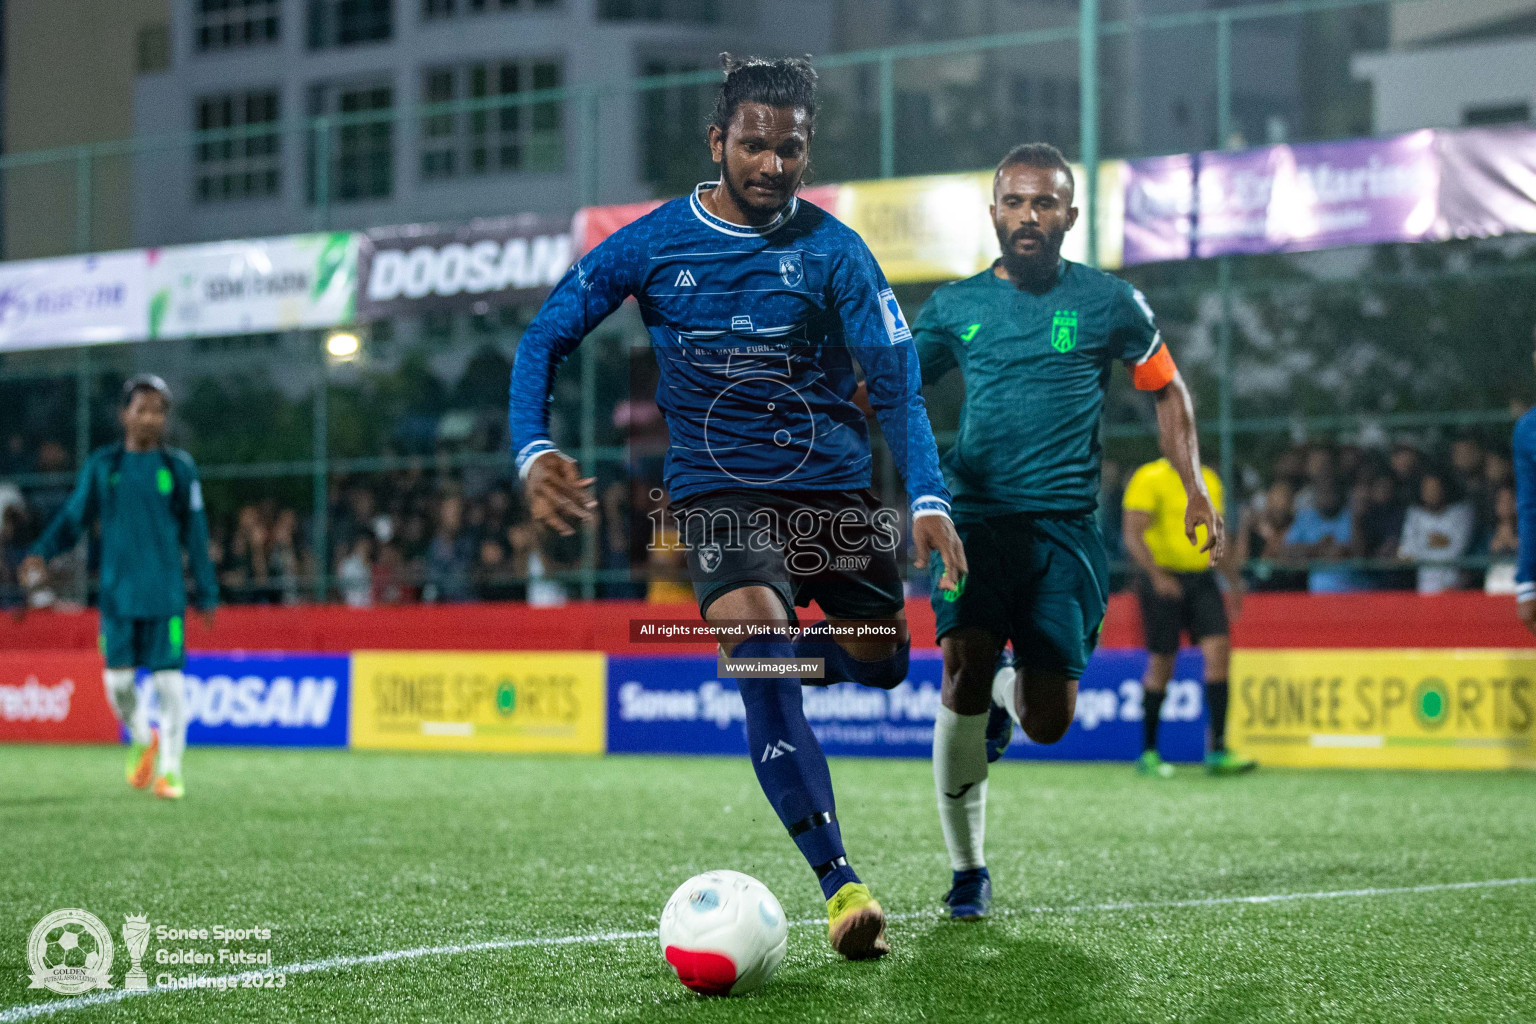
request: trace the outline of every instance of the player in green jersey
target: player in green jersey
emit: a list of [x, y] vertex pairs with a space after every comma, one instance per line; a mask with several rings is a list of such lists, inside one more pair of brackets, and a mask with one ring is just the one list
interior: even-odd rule
[[[21, 578], [34, 588], [43, 581], [48, 560], [73, 546], [97, 521], [100, 525], [100, 643], [105, 662], [104, 682], [113, 712], [129, 731], [128, 782], [139, 789], [148, 787], [153, 777], [155, 795], [174, 800], [184, 796], [181, 761], [188, 726], [182, 671], [185, 663], [184, 613], [187, 602], [182, 549], [192, 570], [200, 609], [211, 626], [217, 596], [215, 576], [208, 554], [208, 529], [197, 471], [189, 454], [163, 444], [171, 391], [159, 377], [144, 373], [124, 385], [120, 414], [125, 440], [90, 453], [70, 498], [31, 550], [21, 569]], [[160, 696], [160, 731], [150, 730], [146, 704], [136, 687], [137, 668], [148, 670]]]
[[[965, 397], [958, 439], [944, 459], [956, 523], [971, 569], [963, 589], [932, 594], [945, 669], [934, 741], [934, 768], [940, 818], [954, 873], [946, 902], [953, 918], [971, 920], [986, 915], [992, 890], [983, 855], [987, 764], [1001, 755], [1016, 722], [1035, 743], [1061, 740], [1074, 716], [1077, 684], [1097, 639], [1107, 605], [1108, 563], [1095, 515], [1100, 476], [1100, 415], [1114, 362], [1127, 363], [1136, 388], [1154, 392], [1161, 442], [1189, 497], [1184, 526], [1191, 541], [1220, 558], [1224, 527], [1202, 480], [1192, 401], [1140, 293], [1125, 281], [1060, 257], [1063, 238], [1076, 221], [1073, 174], [1059, 151], [1044, 143], [1013, 149], [997, 166], [992, 211], [1002, 258], [979, 275], [938, 288], [924, 306], [913, 328], [925, 385], [958, 367], [964, 375]], [[1005, 645], [1011, 641], [1016, 666], [999, 668]]]

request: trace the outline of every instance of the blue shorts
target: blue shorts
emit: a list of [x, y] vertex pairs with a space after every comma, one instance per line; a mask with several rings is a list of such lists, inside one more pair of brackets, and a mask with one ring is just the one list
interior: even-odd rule
[[955, 629], [972, 628], [983, 630], [1013, 644], [1016, 663], [1020, 668], [1059, 671], [1080, 679], [1096, 644], [1107, 608], [1108, 561], [1097, 519], [1090, 513], [1062, 515], [1009, 514], [981, 519], [957, 520], [954, 524], [965, 549], [969, 572], [959, 593], [939, 591], [942, 561], [935, 557], [932, 598], [938, 639]]
[[184, 621], [182, 616], [152, 619], [122, 618], [103, 614], [101, 618], [99, 644], [108, 668], [143, 668], [151, 671], [180, 670], [185, 666]]

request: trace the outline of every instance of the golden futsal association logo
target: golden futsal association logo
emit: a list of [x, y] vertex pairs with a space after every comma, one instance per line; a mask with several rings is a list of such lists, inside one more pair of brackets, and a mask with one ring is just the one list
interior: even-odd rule
[[99, 918], [82, 909], [62, 909], [47, 915], [34, 928], [29, 936], [27, 946], [28, 963], [31, 971], [29, 988], [45, 988], [61, 995], [74, 995], [112, 987], [109, 975], [114, 956], [114, 943], [111, 933]]

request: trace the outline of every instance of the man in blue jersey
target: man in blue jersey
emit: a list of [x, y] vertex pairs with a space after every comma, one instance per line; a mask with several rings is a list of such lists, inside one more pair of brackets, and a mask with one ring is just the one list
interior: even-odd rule
[[[1095, 514], [1100, 481], [1100, 418], [1114, 363], [1125, 363], [1136, 388], [1154, 392], [1162, 448], [1187, 501], [1179, 519], [1182, 533], [1198, 551], [1220, 560], [1224, 528], [1203, 481], [1191, 399], [1139, 290], [1113, 276], [1060, 258], [1061, 243], [1077, 219], [1071, 168], [1056, 148], [1038, 143], [1016, 147], [997, 165], [992, 213], [1002, 255], [990, 269], [935, 290], [913, 327], [925, 384], [959, 368], [965, 377], [965, 398], [958, 439], [943, 463], [954, 494], [954, 519], [974, 568], [963, 589], [932, 595], [945, 667], [934, 741], [934, 771], [941, 823], [954, 872], [946, 903], [953, 918], [972, 921], [987, 914], [992, 886], [983, 855], [988, 761], [999, 758], [1016, 721], [1034, 743], [1060, 741], [1074, 717], [1077, 686], [1099, 633], [1107, 606], [1108, 560]], [[1016, 665], [996, 668], [1004, 645], [1011, 642]], [[1225, 714], [1225, 681], [1212, 700], [1212, 714]], [[1158, 715], [1163, 695], [1149, 692], [1144, 714]]]
[[[700, 612], [715, 628], [724, 654], [765, 664], [821, 659], [826, 683], [846, 680], [889, 689], [905, 679], [910, 644], [903, 614], [899, 520], [870, 493], [871, 455], [865, 417], [850, 400], [857, 385], [855, 361], [865, 373], [869, 398], [909, 494], [917, 566], [936, 550], [947, 567], [941, 587], [955, 588], [966, 570], [920, 389], [913, 339], [892, 292], [862, 239], [830, 215], [796, 197], [809, 161], [815, 122], [815, 73], [806, 60], [734, 60], [728, 56], [707, 139], [722, 175], [614, 234], [570, 269], [523, 336], [512, 375], [510, 421], [517, 461], [535, 518], [561, 533], [592, 517], [592, 486], [548, 436], [548, 408], [554, 371], [588, 333], [629, 295], [637, 298], [661, 371], [656, 397], [671, 436], [663, 474], [682, 533]], [[848, 863], [837, 820], [828, 766], [803, 713], [799, 670], [793, 676], [740, 679], [751, 761], [769, 801], [818, 878], [828, 904], [830, 944], [850, 960], [887, 953], [883, 911]], [[796, 608], [815, 600], [829, 617], [790, 638]], [[892, 634], [848, 638], [860, 624], [887, 625]], [[768, 624], [766, 630], [743, 640], [731, 627], [748, 622]]]
[[1517, 610], [1521, 623], [1536, 636], [1536, 408], [1518, 419], [1513, 436], [1513, 463], [1516, 487], [1519, 546], [1516, 576]]
[[[82, 466], [76, 487], [63, 508], [33, 546], [21, 569], [22, 578], [32, 588], [42, 583], [48, 560], [72, 546], [96, 524], [100, 524], [100, 647], [106, 663], [104, 679], [110, 705], [130, 734], [126, 779], [136, 788], [148, 788], [153, 776], [155, 796], [179, 800], [184, 794], [181, 759], [188, 725], [182, 670], [185, 664], [184, 615], [187, 602], [183, 550], [192, 571], [198, 606], [211, 625], [217, 598], [216, 582], [208, 551], [208, 530], [197, 469], [188, 453], [163, 444], [171, 393], [162, 378], [147, 373], [130, 379], [124, 386], [120, 415], [125, 440], [93, 451]], [[148, 724], [147, 705], [136, 686], [136, 669], [149, 671], [160, 700], [160, 731], [154, 733]]]

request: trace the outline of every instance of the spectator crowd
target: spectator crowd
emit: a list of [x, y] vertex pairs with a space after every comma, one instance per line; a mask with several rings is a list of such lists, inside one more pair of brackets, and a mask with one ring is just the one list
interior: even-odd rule
[[[515, 479], [494, 463], [449, 469], [424, 459], [415, 468], [331, 479], [326, 522], [328, 597], [358, 607], [426, 601], [510, 600], [549, 606], [583, 594], [578, 575], [591, 545], [595, 596], [688, 601], [692, 595], [682, 573], [682, 556], [652, 481], [658, 459], [646, 458], [639, 478], [615, 465], [597, 484], [599, 503], [590, 532], [563, 538], [532, 524]], [[1229, 521], [1237, 552], [1255, 589], [1304, 589], [1319, 593], [1414, 588], [1426, 594], [1469, 586], [1511, 589], [1516, 548], [1515, 499], [1510, 458], [1468, 434], [1433, 452], [1402, 442], [1385, 451], [1316, 442], [1285, 450]], [[210, 550], [225, 602], [294, 604], [316, 597], [314, 516], [270, 498], [210, 511]], [[26, 549], [68, 495], [67, 485], [21, 490], [0, 475], [0, 605], [23, 599], [16, 571]], [[1135, 467], [1106, 463], [1103, 515], [1112, 553], [1119, 548], [1117, 483]], [[84, 565], [55, 565], [54, 589], [83, 595], [93, 556]], [[68, 470], [67, 452], [54, 445], [25, 469]]]

